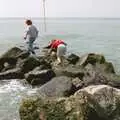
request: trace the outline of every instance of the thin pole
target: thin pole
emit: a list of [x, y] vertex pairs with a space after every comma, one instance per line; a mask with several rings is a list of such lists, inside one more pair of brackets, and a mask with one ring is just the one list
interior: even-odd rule
[[45, 0], [43, 0], [43, 9], [44, 21], [44, 30], [46, 33], [46, 11]]

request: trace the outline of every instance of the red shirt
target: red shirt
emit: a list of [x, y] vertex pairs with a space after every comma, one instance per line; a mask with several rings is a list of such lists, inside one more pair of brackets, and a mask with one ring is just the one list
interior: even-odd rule
[[59, 46], [57, 45], [64, 44], [64, 41], [60, 40], [54, 40], [53, 42], [52, 40], [51, 47], [51, 48], [55, 49]]

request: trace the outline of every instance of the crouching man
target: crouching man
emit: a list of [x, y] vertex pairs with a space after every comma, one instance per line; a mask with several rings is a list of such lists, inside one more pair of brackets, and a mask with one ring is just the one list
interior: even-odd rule
[[51, 55], [56, 54], [57, 58], [57, 65], [60, 64], [64, 63], [63, 62], [63, 58], [66, 53], [67, 49], [66, 47], [67, 45], [63, 40], [57, 39], [53, 39], [55, 40], [51, 40], [50, 44], [46, 47], [44, 48], [49, 48], [48, 54], [53, 54]]

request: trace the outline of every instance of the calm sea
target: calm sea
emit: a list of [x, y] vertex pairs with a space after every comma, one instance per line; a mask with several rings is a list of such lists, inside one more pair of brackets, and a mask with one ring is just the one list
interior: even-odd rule
[[[44, 30], [44, 21], [41, 19], [33, 19], [33, 23], [36, 25], [39, 30], [39, 36], [37, 40], [36, 41], [37, 46], [41, 48], [46, 45], [49, 41], [50, 40], [56, 38], [62, 39], [66, 41], [68, 45], [68, 53], [72, 52], [77, 54], [82, 55], [86, 53], [92, 53], [90, 52], [96, 53], [103, 54], [108, 61], [112, 62], [115, 67], [116, 72], [119, 74], [120, 70], [120, 19], [90, 19], [70, 18], [66, 18], [52, 19], [52, 18], [46, 20], [46, 33]], [[18, 113], [19, 106], [19, 102], [24, 95], [29, 94], [34, 91], [33, 90], [30, 86], [24, 86], [17, 80], [12, 80], [10, 81], [1, 81], [0, 84], [0, 120], [19, 120]], [[16, 18], [8, 19], [3, 18], [1, 19], [0, 20], [0, 54], [2, 54], [10, 48], [14, 46], [20, 46], [25, 44], [25, 42], [23, 39], [23, 35], [25, 27], [24, 23], [24, 19], [14, 19]]]

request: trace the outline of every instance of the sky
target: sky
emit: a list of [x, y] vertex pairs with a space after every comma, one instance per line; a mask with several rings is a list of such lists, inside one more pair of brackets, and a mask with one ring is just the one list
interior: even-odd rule
[[[120, 18], [120, 0], [45, 0], [46, 10], [46, 16], [49, 17], [109, 17]], [[0, 17], [43, 17], [43, 0], [0, 0]]]

